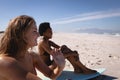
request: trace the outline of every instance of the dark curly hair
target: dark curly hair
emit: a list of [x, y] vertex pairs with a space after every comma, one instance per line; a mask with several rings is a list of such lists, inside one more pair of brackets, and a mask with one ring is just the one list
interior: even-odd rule
[[44, 22], [40, 24], [39, 27], [39, 32], [40, 36], [43, 36], [43, 34], [48, 28], [52, 28], [50, 27], [50, 23], [48, 22]]

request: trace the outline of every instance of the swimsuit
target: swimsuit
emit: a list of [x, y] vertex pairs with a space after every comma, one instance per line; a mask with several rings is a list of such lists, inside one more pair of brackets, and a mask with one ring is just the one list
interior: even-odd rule
[[46, 52], [44, 52], [43, 56], [48, 57], [48, 59], [44, 61], [48, 66], [52, 64], [53, 62], [54, 61], [50, 59], [50, 54]]

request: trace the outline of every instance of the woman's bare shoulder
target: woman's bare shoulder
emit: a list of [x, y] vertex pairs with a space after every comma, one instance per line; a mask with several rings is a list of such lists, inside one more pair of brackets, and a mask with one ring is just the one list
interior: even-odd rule
[[46, 45], [46, 42], [43, 40], [39, 42], [38, 45], [39, 48], [44, 47], [42, 46]]
[[38, 47], [41, 49], [49, 47], [49, 46], [48, 42], [44, 41], [43, 41], [39, 43]]
[[18, 61], [15, 59], [15, 58], [7, 56], [2, 56], [4, 55], [1, 56], [0, 54], [0, 62], [7, 63], [8, 62], [13, 63]]
[[17, 62], [18, 61], [14, 58], [6, 56], [0, 56], [0, 66], [1, 70], [3, 66], [3, 68], [8, 68], [14, 66], [15, 66], [15, 65]]
[[[15, 71], [14, 69], [17, 65], [17, 60], [11, 57], [5, 56], [0, 56], [0, 76], [4, 76], [8, 78], [12, 75], [11, 73]], [[10, 73], [10, 74], [9, 75], [9, 73]]]
[[[14, 58], [6, 56], [0, 56], [0, 76], [2, 79], [4, 77], [8, 80], [8, 79], [11, 80], [26, 80], [26, 77], [28, 72], [20, 66], [19, 61], [18, 61]], [[5, 79], [3, 79], [3, 80], [4, 80]]]

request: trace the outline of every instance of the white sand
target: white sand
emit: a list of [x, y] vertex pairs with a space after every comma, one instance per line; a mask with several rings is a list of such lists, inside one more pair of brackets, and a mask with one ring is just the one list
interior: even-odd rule
[[[104, 79], [105, 80], [119, 80], [120, 78], [120, 36], [108, 35], [102, 35], [90, 34], [86, 34], [70, 33], [54, 33], [52, 40], [58, 44], [61, 45], [65, 44], [66, 45], [73, 50], [77, 50], [79, 53], [80, 60], [81, 60], [83, 64], [92, 69], [99, 68], [104, 68], [108, 69], [102, 74], [106, 75]], [[65, 68], [73, 69], [71, 65], [67, 60], [66, 62], [66, 64]]]
[[[70, 33], [54, 33], [52, 40], [56, 42], [56, 43], [61, 45], [65, 44], [66, 45], [73, 50], [77, 50], [79, 53], [80, 60], [81, 60], [83, 64], [92, 69], [99, 68], [104, 68], [108, 69], [102, 74], [106, 75], [106, 79], [103, 80], [112, 80], [116, 78], [117, 78], [116, 80], [120, 79], [120, 36], [110, 35], [106, 35], [90, 34], [86, 34]], [[67, 62], [65, 68], [69, 68], [73, 69], [69, 62]]]

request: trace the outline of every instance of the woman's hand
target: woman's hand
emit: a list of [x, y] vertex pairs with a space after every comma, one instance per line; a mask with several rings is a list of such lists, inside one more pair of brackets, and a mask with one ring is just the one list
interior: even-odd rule
[[65, 59], [63, 55], [63, 53], [61, 53], [61, 51], [57, 49], [53, 49], [55, 50], [52, 50], [52, 55], [54, 60], [58, 67], [63, 68], [64, 68], [65, 64]]

